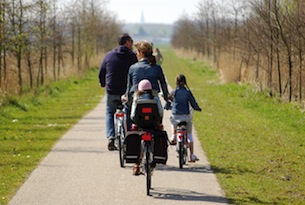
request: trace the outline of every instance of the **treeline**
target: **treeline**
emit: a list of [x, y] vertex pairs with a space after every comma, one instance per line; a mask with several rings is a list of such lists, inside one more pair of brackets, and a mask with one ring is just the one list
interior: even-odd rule
[[202, 0], [197, 4], [198, 12], [194, 14], [195, 18], [187, 16], [181, 17], [175, 26], [172, 42], [173, 46], [187, 50], [194, 51], [214, 63], [219, 70], [229, 75], [235, 74], [234, 81], [241, 81], [254, 82], [259, 85], [261, 89], [268, 90], [271, 96], [276, 96], [282, 99], [287, 99], [289, 102], [294, 101], [302, 102], [305, 94], [304, 84], [305, 76], [304, 66], [305, 48], [305, 0], [232, 0], [224, 1]]
[[112, 48], [117, 42], [117, 37], [121, 31], [121, 25], [117, 22], [115, 17], [110, 14], [106, 8], [104, 1], [94, 0], [73, 0], [69, 1], [53, 0], [0, 0], [0, 94], [13, 93], [22, 93], [24, 89], [31, 89], [52, 81], [56, 81], [65, 75], [76, 74], [82, 73], [91, 63], [94, 58], [98, 56], [99, 52]]

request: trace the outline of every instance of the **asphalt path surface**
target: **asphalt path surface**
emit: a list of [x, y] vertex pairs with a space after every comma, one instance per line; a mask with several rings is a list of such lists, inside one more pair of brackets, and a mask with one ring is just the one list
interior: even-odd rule
[[[163, 204], [169, 205], [174, 204], [209, 204], [213, 205], [220, 204], [229, 204], [224, 195], [201, 147], [197, 137], [196, 131], [194, 129], [195, 153], [200, 160], [195, 163], [189, 163], [180, 170], [175, 146], [169, 146], [168, 151], [168, 160], [166, 165], [157, 165], [153, 173], [151, 196], [146, 196], [146, 180], [145, 175], [136, 176], [132, 175], [132, 168], [133, 164], [128, 164], [123, 168], [120, 167], [118, 151], [108, 151], [107, 146], [107, 140], [105, 134], [105, 98], [103, 98], [95, 109], [90, 112], [85, 116], [58, 141], [51, 151], [31, 174], [27, 180], [9, 203], [9, 205], [98, 205], [106, 204], [111, 205], [118, 204], [122, 205]], [[165, 111], [163, 120], [165, 129], [169, 135], [171, 135], [169, 117], [171, 111]]]

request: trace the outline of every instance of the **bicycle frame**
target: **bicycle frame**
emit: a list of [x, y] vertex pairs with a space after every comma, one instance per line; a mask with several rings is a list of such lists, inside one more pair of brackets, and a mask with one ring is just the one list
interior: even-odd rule
[[136, 106], [135, 111], [135, 116], [132, 118], [137, 127], [139, 134], [141, 142], [141, 150], [142, 154], [140, 154], [142, 157], [141, 162], [141, 166], [146, 176], [146, 187], [147, 195], [151, 195], [150, 194], [152, 175], [152, 171], [156, 164], [154, 157], [155, 135], [160, 123], [161, 118], [156, 101], [152, 99], [139, 99]]
[[147, 195], [150, 195], [151, 184], [152, 170], [153, 169], [151, 165], [152, 165], [153, 157], [154, 138], [154, 137], [152, 133], [148, 131], [144, 131], [142, 135], [141, 134], [142, 144], [142, 154], [143, 152], [142, 159], [142, 163], [144, 166], [144, 171], [146, 175], [146, 187]]
[[183, 168], [183, 165], [185, 165], [187, 160], [187, 150], [188, 146], [187, 135], [186, 122], [182, 122], [178, 124], [176, 134], [176, 138], [177, 142], [176, 149], [178, 153], [179, 159], [179, 167], [182, 168]]
[[117, 110], [115, 114], [116, 130], [116, 139], [119, 151], [120, 166], [123, 167], [124, 167], [125, 160], [126, 150], [124, 142], [125, 138], [125, 129], [124, 125], [125, 119], [125, 114], [123, 110], [123, 105], [119, 104], [117, 108]]

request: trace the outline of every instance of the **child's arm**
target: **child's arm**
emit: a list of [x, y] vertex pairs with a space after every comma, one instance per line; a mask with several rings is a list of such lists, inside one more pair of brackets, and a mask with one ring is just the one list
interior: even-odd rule
[[189, 94], [189, 101], [192, 108], [197, 111], [201, 111], [202, 110], [199, 106], [191, 92], [189, 92], [190, 96]]
[[171, 110], [172, 106], [172, 102], [174, 97], [175, 91], [171, 91], [168, 97], [168, 100], [165, 104], [164, 109], [167, 110]]

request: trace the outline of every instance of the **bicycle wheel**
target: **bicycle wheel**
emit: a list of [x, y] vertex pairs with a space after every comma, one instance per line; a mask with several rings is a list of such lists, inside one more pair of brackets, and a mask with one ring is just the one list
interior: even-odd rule
[[188, 159], [187, 148], [187, 146], [188, 145], [184, 144], [183, 149], [183, 164], [187, 164], [186, 163]]
[[150, 152], [148, 151], [149, 149], [149, 145], [144, 145], [146, 146], [145, 161], [146, 178], [146, 185], [147, 195], [150, 195], [151, 183], [151, 174], [150, 159]]
[[121, 138], [121, 151], [120, 155], [122, 160], [122, 167], [126, 166], [125, 165], [126, 148], [125, 139], [125, 135], [126, 137], [125, 133], [125, 129], [126, 128], [122, 127]]
[[125, 163], [125, 147], [124, 142], [125, 136], [125, 132], [123, 127], [120, 127], [119, 142], [119, 149], [120, 165], [122, 167], [124, 167]]
[[178, 148], [179, 158], [179, 168], [183, 169], [181, 168], [183, 168], [184, 160], [184, 147], [183, 142], [179, 142]]

